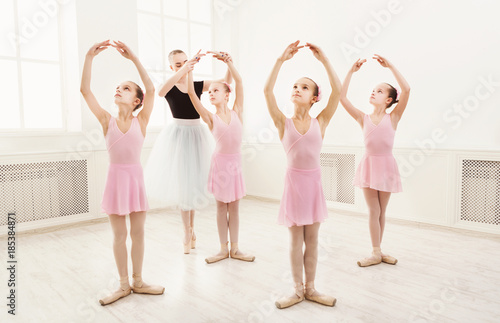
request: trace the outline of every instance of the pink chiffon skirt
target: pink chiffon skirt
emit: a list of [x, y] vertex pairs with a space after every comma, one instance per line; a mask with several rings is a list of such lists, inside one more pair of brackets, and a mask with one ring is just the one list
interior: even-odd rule
[[241, 153], [233, 154], [228, 154], [214, 153], [212, 157], [211, 165], [209, 173], [208, 185], [208, 189], [214, 196], [216, 200], [226, 203], [229, 203], [241, 199], [245, 194], [245, 186], [241, 166]]
[[132, 212], [146, 211], [149, 209], [143, 176], [143, 170], [141, 164], [109, 164], [108, 173], [106, 182], [101, 206], [103, 211], [108, 214], [126, 215]]
[[285, 179], [284, 191], [280, 206], [278, 223], [287, 227], [296, 226], [310, 225], [318, 222], [322, 222], [326, 219], [328, 214], [321, 181], [321, 172], [319, 168], [309, 170], [292, 168], [288, 167], [286, 172]]
[[354, 185], [360, 188], [369, 188], [381, 191], [396, 193], [401, 192], [402, 190], [401, 180], [396, 161], [392, 155], [364, 155], [357, 169], [354, 180]]

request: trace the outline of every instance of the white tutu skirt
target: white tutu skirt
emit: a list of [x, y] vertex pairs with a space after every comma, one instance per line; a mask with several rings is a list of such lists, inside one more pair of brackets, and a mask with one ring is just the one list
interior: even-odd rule
[[211, 156], [214, 144], [206, 125], [202, 125], [199, 119], [174, 119], [173, 123], [166, 126], [158, 136], [148, 159], [145, 169], [145, 184], [149, 201], [153, 207], [168, 207], [175, 206], [185, 210], [192, 210], [201, 209], [209, 205], [213, 198], [207, 189], [207, 185]]

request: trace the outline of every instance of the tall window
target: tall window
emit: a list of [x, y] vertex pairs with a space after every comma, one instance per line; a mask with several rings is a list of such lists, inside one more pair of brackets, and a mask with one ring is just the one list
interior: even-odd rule
[[61, 5], [59, 1], [41, 0], [25, 0], [21, 1], [9, 0], [1, 0], [0, 5], [0, 29], [2, 33], [0, 41], [0, 85], [3, 101], [0, 122], [0, 132], [43, 130], [67, 130], [68, 107], [75, 99], [70, 97], [72, 92], [69, 88], [72, 84], [70, 74], [78, 75], [78, 65], [68, 61], [77, 58], [76, 51], [76, 24], [74, 2], [68, 0]]
[[[168, 59], [169, 52], [175, 49], [181, 49], [190, 57], [200, 49], [204, 51], [212, 49], [212, 0], [188, 0], [184, 1], [172, 0], [137, 0], [138, 10], [139, 56], [157, 89], [173, 74]], [[154, 126], [162, 126], [171, 115], [167, 110], [166, 100], [156, 99], [150, 124]], [[213, 78], [213, 64], [212, 59], [203, 59], [196, 67], [194, 73], [195, 80]]]

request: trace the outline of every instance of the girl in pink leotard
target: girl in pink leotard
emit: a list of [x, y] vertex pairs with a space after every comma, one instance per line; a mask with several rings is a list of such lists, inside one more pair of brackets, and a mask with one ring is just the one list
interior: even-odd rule
[[[367, 115], [353, 106], [346, 96], [352, 74], [360, 69], [367, 59], [358, 59], [348, 73], [343, 84], [341, 95], [342, 104], [349, 114], [361, 125], [364, 134], [365, 148], [365, 153], [357, 169], [353, 185], [362, 188], [369, 210], [369, 226], [373, 250], [372, 255], [357, 262], [359, 266], [364, 267], [378, 264], [382, 262], [393, 264], [397, 264], [397, 258], [381, 253], [381, 245], [385, 224], [385, 214], [391, 193], [402, 192], [400, 177], [397, 165], [392, 153], [394, 139], [396, 128], [407, 105], [410, 89], [409, 85], [399, 71], [385, 58], [377, 54], [373, 57], [384, 67], [389, 68], [394, 75], [401, 89], [399, 97], [396, 89], [391, 85], [387, 83], [378, 84], [373, 90], [369, 102], [375, 107], [372, 115]], [[385, 113], [386, 109], [393, 105], [397, 104], [391, 113]]]
[[[100, 300], [101, 305], [107, 305], [123, 297], [130, 295], [131, 291], [135, 293], [152, 294], [163, 294], [164, 287], [144, 284], [141, 277], [144, 254], [144, 227], [148, 205], [144, 184], [142, 167], [140, 163], [140, 155], [150, 115], [152, 111], [154, 100], [154, 86], [147, 73], [135, 54], [124, 43], [117, 41], [113, 44], [108, 40], [92, 46], [86, 56], [82, 75], [81, 92], [90, 109], [100, 122], [102, 126], [110, 159], [110, 163], [102, 203], [102, 210], [108, 214], [114, 237], [113, 248], [116, 263], [120, 278], [120, 288], [108, 296]], [[119, 110], [117, 119], [110, 115], [106, 110], [102, 108], [93, 94], [90, 87], [92, 61], [94, 57], [110, 46], [115, 47], [120, 54], [134, 63], [146, 88], [145, 94], [136, 83], [129, 81], [123, 82], [117, 86], [115, 93], [115, 102]], [[132, 246], [131, 255], [133, 267], [133, 283], [130, 287], [128, 275], [126, 239], [127, 235], [126, 214], [130, 214], [130, 233], [132, 240]], [[144, 108], [134, 117], [132, 112], [142, 107]]]
[[[314, 289], [318, 252], [318, 233], [320, 225], [327, 216], [326, 204], [322, 189], [319, 157], [325, 130], [338, 106], [341, 84], [327, 57], [319, 47], [309, 43], [305, 45], [311, 50], [313, 54], [324, 66], [328, 75], [332, 91], [326, 106], [316, 118], [312, 118], [309, 114], [312, 105], [319, 101], [321, 94], [318, 85], [311, 79], [304, 77], [297, 80], [293, 87], [291, 100], [294, 105], [294, 115], [290, 120], [280, 111], [277, 105], [273, 90], [280, 68], [285, 61], [291, 59], [303, 46], [298, 46], [299, 40], [288, 46], [282, 55], [278, 59], [268, 79], [264, 90], [269, 112], [277, 128], [287, 156], [288, 166], [285, 177], [285, 186], [278, 219], [279, 223], [285, 225], [289, 228], [291, 243], [290, 256], [292, 273], [295, 284], [295, 292], [292, 296], [280, 298], [275, 304], [278, 308], [285, 308], [301, 302], [304, 298], [324, 305], [333, 306], [337, 300], [333, 297], [320, 294]], [[305, 289], [303, 282], [303, 273], [305, 269]], [[303, 253], [303, 244], [306, 248]]]
[[[256, 257], [241, 252], [238, 248], [239, 220], [239, 201], [245, 194], [245, 187], [242, 175], [241, 164], [242, 121], [243, 109], [243, 90], [242, 79], [235, 67], [230, 56], [224, 52], [209, 52], [216, 58], [226, 63], [235, 83], [235, 102], [232, 110], [228, 108], [227, 104], [231, 90], [227, 83], [213, 82], [210, 86], [208, 91], [211, 103], [217, 108], [214, 115], [204, 107], [196, 94], [193, 80], [192, 67], [188, 74], [188, 93], [193, 105], [205, 123], [206, 122], [216, 141], [216, 147], [212, 158], [208, 182], [208, 189], [215, 197], [217, 204], [217, 223], [221, 249], [219, 253], [206, 259], [206, 263], [213, 263], [229, 257], [245, 261], [253, 261]], [[228, 230], [231, 238], [231, 250], [228, 249]]]

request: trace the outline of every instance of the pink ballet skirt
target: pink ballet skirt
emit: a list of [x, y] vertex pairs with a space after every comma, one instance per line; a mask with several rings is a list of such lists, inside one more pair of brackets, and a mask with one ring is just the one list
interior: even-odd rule
[[386, 114], [378, 125], [374, 125], [369, 115], [365, 115], [363, 125], [363, 129], [365, 140], [365, 154], [357, 168], [354, 180], [354, 185], [361, 188], [369, 188], [381, 191], [396, 193], [402, 191], [402, 186], [397, 164], [392, 152], [395, 133], [391, 123], [390, 114]]
[[211, 164], [211, 168], [209, 174], [208, 189], [214, 196], [217, 201], [228, 203], [241, 199], [245, 194], [245, 186], [242, 174], [241, 165], [241, 154], [228, 154], [214, 153]]
[[111, 117], [107, 133], [105, 138], [110, 160], [106, 182], [101, 206], [103, 211], [107, 214], [127, 215], [133, 212], [146, 211], [149, 209], [143, 176], [143, 171], [140, 161], [140, 155], [144, 138], [137, 118], [133, 118], [130, 128], [126, 133], [122, 133], [118, 127], [115, 118]]
[[102, 208], [105, 213], [110, 214], [126, 215], [134, 212], [145, 211], [149, 209], [143, 176], [143, 170], [141, 164], [109, 164], [108, 173], [102, 203]]
[[236, 112], [231, 109], [231, 119], [228, 125], [216, 114], [213, 115], [213, 126], [212, 133], [216, 142], [216, 147], [212, 157], [208, 183], [208, 191], [212, 193], [217, 201], [228, 203], [241, 199], [245, 194], [245, 186], [242, 173], [241, 160], [242, 124]]
[[323, 222], [327, 217], [327, 208], [322, 187], [321, 178], [321, 173], [320, 169], [314, 169], [308, 170], [291, 168], [289, 167], [286, 171], [284, 188], [284, 192], [282, 197], [278, 219], [278, 223], [287, 227], [309, 225], [319, 222]]
[[322, 186], [319, 158], [322, 145], [322, 138], [318, 120], [312, 117], [309, 130], [303, 135], [297, 131], [291, 119], [286, 119], [284, 135], [282, 141], [287, 156], [288, 166], [285, 177], [284, 190], [280, 205], [280, 209], [278, 219], [278, 223], [287, 227], [309, 225], [324, 221], [328, 215], [327, 208]]

